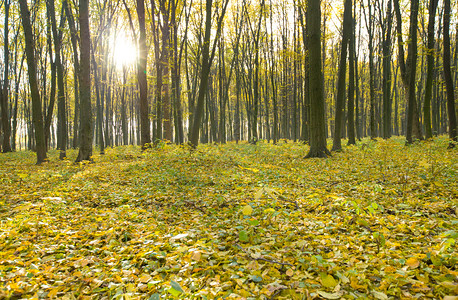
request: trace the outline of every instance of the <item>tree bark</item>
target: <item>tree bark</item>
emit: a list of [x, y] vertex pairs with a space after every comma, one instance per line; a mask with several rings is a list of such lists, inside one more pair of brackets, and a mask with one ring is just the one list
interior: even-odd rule
[[339, 68], [339, 72], [337, 86], [337, 90], [334, 133], [333, 138], [333, 144], [332, 151], [342, 151], [341, 142], [343, 119], [343, 111], [345, 104], [346, 72], [347, 48], [349, 41], [352, 29], [352, 0], [345, 0], [344, 9], [342, 36], [340, 57]]
[[321, 59], [321, 15], [320, 0], [309, 0], [307, 8], [307, 26], [309, 38], [309, 58], [310, 66], [309, 70], [310, 86], [311, 111], [310, 118], [310, 148], [309, 152], [306, 156], [306, 158], [318, 157], [327, 157], [330, 153], [326, 146], [324, 111], [324, 102]]
[[348, 145], [352, 145], [356, 144], [355, 135], [355, 109], [354, 111], [355, 105], [355, 19], [351, 15], [352, 22], [351, 31], [349, 41], [349, 79], [347, 111], [347, 123], [348, 141]]
[[227, 8], [228, 1], [224, 2], [222, 11], [217, 22], [217, 31], [212, 49], [212, 53], [210, 53], [210, 40], [211, 30], [212, 8], [212, 0], [206, 0], [206, 14], [205, 29], [204, 42], [202, 52], [202, 65], [200, 77], [200, 82], [198, 98], [194, 112], [194, 117], [190, 134], [189, 143], [191, 147], [195, 149], [197, 147], [199, 140], [199, 133], [204, 110], [205, 101], [205, 97], [207, 93], [208, 85], [208, 80], [212, 61], [214, 57], [216, 45], [216, 41], [218, 41], [221, 31], [222, 22]]
[[147, 76], [146, 72], [147, 60], [146, 32], [145, 21], [145, 9], [144, 0], [137, 0], [137, 13], [139, 24], [140, 31], [138, 44], [139, 50], [138, 66], [137, 75], [138, 82], [140, 94], [139, 102], [140, 106], [141, 132], [141, 137], [140, 142], [143, 150], [147, 148], [151, 142], [150, 133], [150, 129], [149, 112], [147, 92]]
[[391, 119], [392, 112], [391, 85], [391, 47], [392, 25], [392, 4], [391, 0], [388, 0], [387, 14], [382, 28], [383, 34], [383, 43], [382, 47], [383, 55], [383, 77], [382, 81], [383, 97], [383, 138], [386, 139], [390, 138], [392, 133], [392, 117]]
[[425, 138], [428, 139], [432, 138], [431, 106], [432, 92], [433, 81], [434, 71], [434, 42], [435, 18], [438, 2], [438, 0], [430, 0], [429, 5], [429, 14], [427, 39], [427, 47], [426, 51], [427, 59], [427, 75], [425, 87], [425, 97], [423, 110], [424, 114]]
[[9, 0], [5, 0], [4, 4], [5, 8], [4, 23], [4, 50], [3, 54], [4, 58], [4, 71], [3, 90], [0, 89], [2, 95], [0, 99], [1, 101], [1, 115], [3, 134], [2, 149], [3, 153], [11, 152], [11, 127], [9, 107], [9, 42], [9, 13], [11, 1]]
[[74, 79], [74, 107], [75, 107], [73, 123], [73, 133], [72, 148], [76, 149], [78, 142], [78, 133], [79, 105], [79, 68], [78, 45], [78, 37], [77, 33], [74, 19], [72, 11], [69, 5], [67, 0], [63, 0], [62, 5], [66, 16], [70, 31], [70, 36], [72, 47], [73, 53]]
[[451, 72], [451, 66], [450, 59], [451, 61], [450, 50], [450, 35], [449, 31], [450, 27], [450, 0], [444, 0], [444, 15], [443, 38], [443, 56], [444, 78], [446, 87], [447, 105], [449, 128], [450, 147], [454, 147], [456, 142], [458, 141], [457, 132], [457, 125], [455, 108], [454, 97], [454, 90]]
[[[53, 0], [47, 0], [48, 17], [50, 18], [51, 24], [52, 34], [54, 42], [55, 61], [54, 62], [56, 70], [57, 79], [58, 97], [58, 116], [57, 128], [58, 142], [57, 147], [60, 151], [59, 157], [62, 161], [66, 156], [67, 132], [66, 111], [64, 83], [64, 71], [61, 58], [61, 42], [62, 36], [61, 29], [58, 30], [58, 28], [55, 16], [55, 8]], [[64, 18], [63, 19], [64, 14], [62, 14], [61, 25], [62, 25]]]
[[89, 161], [91, 160], [92, 152], [92, 118], [91, 95], [91, 76], [90, 55], [91, 49], [90, 42], [91, 44], [89, 25], [89, 0], [79, 0], [79, 12], [80, 34], [80, 69], [79, 76], [80, 82], [79, 86], [80, 98], [80, 147], [76, 162], [79, 162], [84, 160]]
[[30, 18], [30, 12], [27, 6], [27, 0], [19, 0], [21, 17], [25, 38], [25, 49], [27, 57], [28, 71], [32, 102], [32, 119], [34, 127], [36, 144], [37, 162], [38, 165], [44, 162], [47, 158], [43, 123], [41, 100], [36, 77], [36, 63], [34, 49], [35, 49], [33, 33]]

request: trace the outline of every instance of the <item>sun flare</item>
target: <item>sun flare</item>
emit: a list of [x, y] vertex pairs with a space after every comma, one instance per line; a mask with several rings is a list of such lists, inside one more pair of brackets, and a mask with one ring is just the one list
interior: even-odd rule
[[124, 31], [118, 31], [114, 38], [113, 45], [113, 56], [115, 65], [120, 68], [134, 64], [137, 58], [137, 52], [136, 45], [133, 43], [132, 38], [128, 37]]

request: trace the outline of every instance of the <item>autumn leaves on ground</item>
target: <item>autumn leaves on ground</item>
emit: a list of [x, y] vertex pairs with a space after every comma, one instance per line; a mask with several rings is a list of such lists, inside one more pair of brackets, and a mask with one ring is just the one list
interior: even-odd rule
[[[458, 293], [457, 244], [458, 235], [457, 178], [458, 155], [455, 149], [447, 150], [447, 141], [442, 138], [405, 147], [402, 139], [364, 141], [326, 159], [304, 159], [308, 146], [287, 142], [274, 145], [261, 142], [257, 144], [202, 145], [195, 151], [172, 145], [159, 145], [158, 149], [141, 153], [139, 147], [121, 147], [107, 150], [105, 156], [95, 155], [93, 164], [75, 164], [71, 161], [59, 161], [57, 152], [50, 151], [50, 162], [36, 167], [33, 152], [20, 152], [0, 155], [0, 298], [123, 299], [377, 299], [455, 299]], [[68, 157], [76, 156], [76, 152], [68, 151]]]

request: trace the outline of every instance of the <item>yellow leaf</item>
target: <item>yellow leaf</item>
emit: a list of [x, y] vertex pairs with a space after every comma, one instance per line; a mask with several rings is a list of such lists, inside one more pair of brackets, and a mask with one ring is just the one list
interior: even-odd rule
[[149, 282], [152, 278], [149, 274], [142, 274], [139, 279], [139, 280], [141, 283], [145, 283]]
[[406, 265], [409, 266], [410, 269], [414, 269], [418, 267], [420, 264], [419, 260], [417, 258], [413, 257], [409, 258], [406, 262]]
[[247, 205], [243, 207], [242, 212], [243, 214], [249, 216], [247, 215], [251, 215], [253, 211], [252, 207], [249, 205]]
[[201, 258], [201, 252], [198, 251], [194, 251], [192, 254], [191, 259], [195, 261], [199, 261]]
[[52, 298], [56, 297], [59, 291], [59, 288], [55, 288], [51, 290], [47, 295], [48, 298]]
[[264, 192], [264, 189], [262, 188], [258, 190], [255, 195], [255, 200], [258, 201], [262, 196]]
[[331, 274], [322, 273], [320, 274], [321, 278], [321, 281], [323, 286], [330, 288], [334, 288], [338, 283]]
[[286, 275], [289, 276], [293, 276], [294, 275], [294, 271], [292, 269], [288, 269], [286, 272]]
[[269, 209], [265, 209], [264, 212], [265, 214], [266, 212], [266, 214], [275, 212], [275, 209], [271, 208], [267, 208]]

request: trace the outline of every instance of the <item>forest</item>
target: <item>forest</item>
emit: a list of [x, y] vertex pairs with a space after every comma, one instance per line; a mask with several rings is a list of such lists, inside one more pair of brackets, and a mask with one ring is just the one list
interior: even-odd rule
[[458, 217], [458, 143], [455, 100], [458, 96], [458, 2], [447, 0], [149, 0], [0, 0], [0, 159], [0, 299], [458, 299]]

